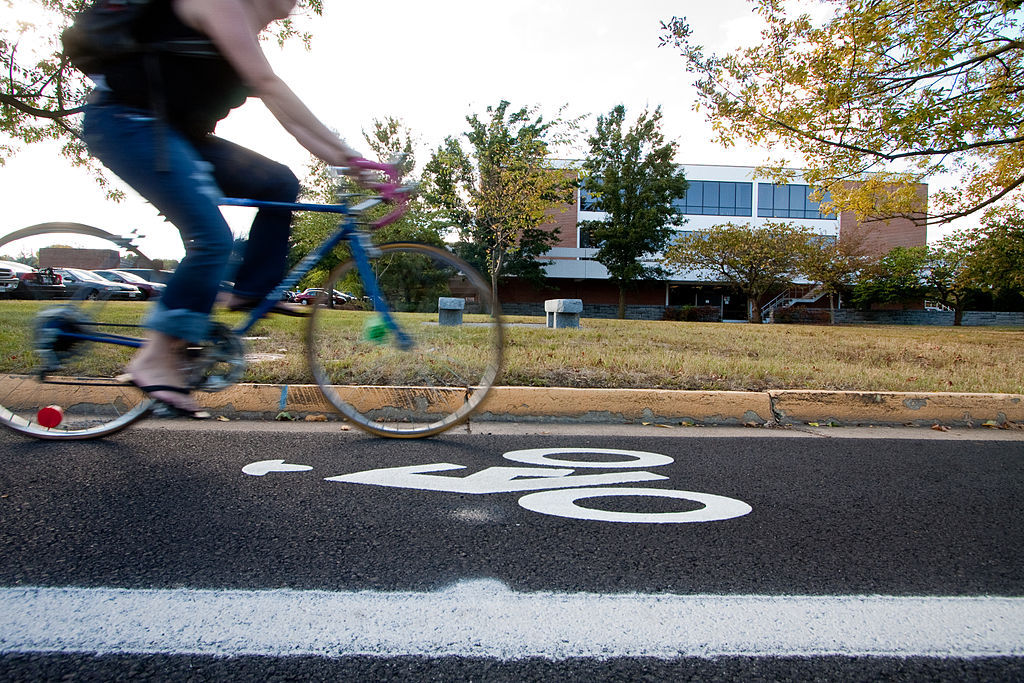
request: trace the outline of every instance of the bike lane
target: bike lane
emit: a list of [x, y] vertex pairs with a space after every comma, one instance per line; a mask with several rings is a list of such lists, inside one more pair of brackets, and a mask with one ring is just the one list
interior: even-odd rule
[[[1024, 595], [1024, 442], [902, 441], [804, 438], [650, 438], [573, 435], [447, 436], [419, 441], [392, 441], [348, 433], [219, 432], [206, 429], [184, 432], [138, 430], [109, 440], [71, 444], [35, 442], [4, 436], [2, 479], [6, 560], [0, 566], [2, 584], [136, 587], [373, 589], [384, 590], [436, 590], [462, 579], [497, 579], [515, 589], [702, 593]], [[593, 489], [643, 489], [636, 495], [576, 497]], [[720, 509], [716, 521], [669, 521]], [[711, 507], [675, 492], [717, 497]], [[572, 518], [600, 512], [626, 521]], [[631, 516], [662, 518], [666, 524], [629, 520]], [[279, 459], [295, 471], [271, 471]], [[256, 477], [244, 469], [271, 468]]]
[[[348, 596], [367, 593], [439, 598], [420, 608], [445, 614], [461, 605], [495, 605], [491, 623], [516, 606], [536, 610], [527, 621], [542, 622], [551, 609], [529, 599], [544, 597], [578, 610], [576, 621], [621, 621], [631, 611], [654, 609], [646, 600], [674, 612], [683, 610], [706, 644], [714, 621], [740, 625], [756, 611], [780, 615], [778, 599], [855, 600], [854, 619], [865, 617], [865, 595], [898, 598], [1010, 598], [1011, 619], [1022, 591], [1022, 443], [905, 441], [804, 438], [648, 438], [580, 435], [450, 436], [415, 442], [383, 441], [352, 433], [180, 432], [138, 431], [120, 438], [68, 446], [5, 439], [3, 548], [9, 549], [0, 568], [2, 586], [229, 591], [317, 591]], [[640, 634], [648, 646], [625, 651], [666, 658], [680, 641], [671, 632], [668, 643]], [[594, 656], [570, 647], [562, 655], [481, 649], [480, 656]], [[276, 605], [277, 615], [320, 609], [301, 601]], [[971, 620], [945, 602], [919, 606]], [[997, 604], [976, 603], [983, 626]], [[808, 603], [784, 602], [806, 622]], [[687, 630], [661, 618], [662, 632]], [[582, 596], [605, 596], [604, 601], [578, 603]], [[693, 600], [705, 600], [704, 623]], [[901, 601], [893, 613], [914, 616]], [[937, 633], [951, 633], [946, 622], [936, 622]], [[393, 625], [404, 604], [382, 623]], [[627, 603], [622, 596], [640, 596], [641, 603]], [[365, 615], [368, 606], [347, 606]]]

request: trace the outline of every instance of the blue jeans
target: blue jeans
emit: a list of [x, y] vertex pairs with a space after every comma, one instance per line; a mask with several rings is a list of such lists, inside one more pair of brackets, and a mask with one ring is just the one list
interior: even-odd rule
[[[161, 124], [150, 111], [105, 102], [101, 99], [87, 106], [83, 126], [83, 137], [91, 154], [154, 205], [180, 231], [186, 254], [146, 321], [147, 327], [194, 343], [204, 340], [210, 328], [209, 315], [230, 260], [234, 238], [216, 203], [221, 196], [294, 203], [299, 193], [299, 182], [288, 167], [227, 141], [208, 135], [198, 139], [187, 137], [169, 125]], [[285, 272], [292, 212], [279, 209], [260, 209], [252, 224], [245, 252], [235, 275], [234, 293], [242, 297], [259, 299], [271, 291]]]

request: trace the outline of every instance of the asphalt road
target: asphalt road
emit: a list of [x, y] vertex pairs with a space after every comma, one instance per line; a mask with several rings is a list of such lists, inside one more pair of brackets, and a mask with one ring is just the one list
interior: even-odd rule
[[[1024, 679], [1024, 643], [991, 614], [1021, 615], [1024, 590], [1024, 441], [968, 432], [948, 438], [834, 431], [831, 436], [762, 430], [692, 430], [560, 429], [451, 434], [418, 442], [382, 440], [332, 426], [154, 425], [95, 442], [51, 444], [0, 433], [0, 611], [23, 616], [0, 620], [0, 680], [95, 679], [333, 679], [348, 677], [454, 680], [793, 679]], [[95, 624], [133, 609], [150, 615], [154, 595], [165, 610], [142, 647], [122, 645], [109, 631], [141, 627]], [[219, 629], [236, 608], [260, 615], [231, 637], [187, 634], [164, 641], [169, 624], [207, 620]], [[791, 611], [807, 608], [838, 629], [807, 646], [785, 640]], [[920, 619], [891, 637], [896, 646], [865, 646], [857, 631]], [[342, 611], [351, 616], [355, 631], [338, 641], [318, 616]], [[979, 645], [959, 649], [971, 637], [946, 635], [977, 617]], [[648, 632], [628, 620], [663, 608], [668, 614]], [[437, 631], [429, 643], [411, 636], [416, 617]], [[212, 616], [189, 612], [205, 604], [220, 605]], [[868, 626], [841, 630], [848, 619], [865, 619]], [[60, 631], [77, 619], [85, 625], [69, 636]]]

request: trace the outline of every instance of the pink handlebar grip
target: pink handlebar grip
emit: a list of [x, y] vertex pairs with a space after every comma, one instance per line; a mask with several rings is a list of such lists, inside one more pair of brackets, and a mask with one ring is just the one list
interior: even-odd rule
[[397, 165], [375, 162], [362, 158], [356, 157], [348, 160], [348, 165], [358, 169], [383, 172], [388, 179], [387, 183], [370, 183], [365, 186], [379, 193], [383, 199], [395, 205], [395, 209], [372, 224], [372, 229], [378, 229], [396, 221], [406, 213], [408, 209], [409, 188], [403, 187], [400, 182], [400, 172]]

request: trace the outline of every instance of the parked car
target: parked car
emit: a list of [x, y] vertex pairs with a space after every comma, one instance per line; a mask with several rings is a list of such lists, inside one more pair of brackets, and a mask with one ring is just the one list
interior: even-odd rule
[[164, 284], [168, 283], [173, 275], [173, 271], [163, 270], [148, 268], [117, 268], [118, 272], [130, 273], [138, 276], [149, 282]]
[[28, 265], [9, 261], [0, 261], [0, 282], [4, 283], [0, 291], [8, 296], [27, 299], [36, 298], [59, 298], [66, 297], [68, 293], [60, 275], [49, 269], [38, 270]]
[[[306, 290], [293, 296], [293, 301], [303, 305], [307, 305], [321, 301], [326, 301], [327, 297], [327, 290], [320, 288], [307, 288]], [[333, 294], [333, 301], [334, 305], [341, 305], [351, 300], [352, 298], [334, 289]]]
[[21, 282], [14, 270], [7, 267], [0, 266], [0, 293], [7, 294], [13, 293], [17, 289]]
[[112, 269], [110, 270], [94, 270], [92, 272], [108, 280], [119, 283], [132, 285], [141, 290], [144, 299], [155, 299], [162, 295], [167, 285], [162, 283], [148, 281], [142, 277], [131, 272], [123, 271], [119, 269]]
[[75, 268], [53, 268], [54, 272], [60, 275], [70, 295], [75, 298], [98, 298], [114, 300], [142, 300], [143, 296], [140, 289], [132, 285], [119, 283], [108, 280], [87, 270]]

